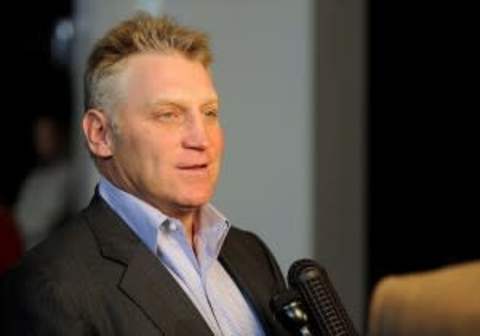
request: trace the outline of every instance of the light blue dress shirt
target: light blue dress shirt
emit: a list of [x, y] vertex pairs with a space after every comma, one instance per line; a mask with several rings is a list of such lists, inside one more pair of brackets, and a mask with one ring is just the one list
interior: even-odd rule
[[177, 219], [168, 217], [157, 209], [136, 197], [119, 189], [102, 176], [99, 185], [99, 194], [135, 233], [168, 270], [188, 296], [199, 311], [215, 335], [229, 336], [234, 335], [264, 335], [263, 329], [256, 315], [234, 282], [217, 259], [230, 226], [228, 220], [210, 204], [201, 208], [199, 228], [194, 240], [196, 255], [188, 242], [181, 222]]

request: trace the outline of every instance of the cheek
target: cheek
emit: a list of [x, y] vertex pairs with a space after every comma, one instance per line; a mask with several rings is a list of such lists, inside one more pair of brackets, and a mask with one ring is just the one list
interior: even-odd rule
[[153, 138], [146, 129], [142, 132], [131, 132], [133, 129], [129, 132], [125, 132], [119, 135], [118, 139], [117, 139], [115, 148], [118, 156], [122, 158], [123, 163], [128, 166], [141, 168], [143, 166], [145, 169], [149, 161], [153, 159], [156, 155], [154, 148], [155, 146]]
[[143, 151], [144, 159], [149, 162], [152, 166], [151, 168], [154, 170], [160, 170], [166, 173], [175, 166], [176, 162], [178, 161], [177, 158], [178, 141], [172, 137], [161, 137], [161, 135], [158, 135], [150, 139], [143, 144], [143, 148], [138, 149]]
[[211, 141], [213, 145], [216, 157], [217, 156], [220, 160], [223, 154], [225, 144], [224, 143], [224, 136], [223, 131], [220, 127], [212, 133]]

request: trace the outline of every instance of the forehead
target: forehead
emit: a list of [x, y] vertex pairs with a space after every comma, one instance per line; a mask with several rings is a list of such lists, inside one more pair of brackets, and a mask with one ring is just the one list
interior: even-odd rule
[[152, 101], [164, 98], [195, 101], [213, 100], [217, 100], [217, 94], [209, 70], [204, 67], [200, 62], [190, 60], [177, 53], [168, 54], [148, 53], [131, 56], [127, 61], [123, 77], [123, 86], [126, 90], [129, 99], [137, 97]]

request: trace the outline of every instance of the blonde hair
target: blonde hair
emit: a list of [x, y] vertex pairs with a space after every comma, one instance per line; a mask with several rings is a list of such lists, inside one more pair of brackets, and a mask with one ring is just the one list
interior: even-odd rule
[[205, 33], [180, 25], [173, 19], [167, 16], [157, 17], [141, 12], [111, 29], [107, 34], [95, 44], [87, 62], [84, 80], [84, 87], [85, 111], [91, 108], [95, 108], [107, 111], [114, 109], [114, 105], [119, 99], [115, 93], [117, 89], [115, 85], [116, 75], [120, 73], [128, 57], [142, 53], [155, 52], [163, 54], [177, 52], [189, 59], [202, 63], [204, 67], [208, 68], [213, 59], [209, 44], [209, 38]]

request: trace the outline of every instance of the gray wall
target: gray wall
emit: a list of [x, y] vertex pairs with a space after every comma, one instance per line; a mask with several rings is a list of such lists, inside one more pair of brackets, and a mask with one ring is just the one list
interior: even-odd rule
[[[258, 233], [271, 248], [285, 273], [293, 260], [304, 257], [314, 258], [325, 265], [357, 325], [362, 321], [365, 272], [363, 250], [363, 106], [363, 1], [267, 0], [234, 0], [109, 1], [77, 0], [76, 24], [77, 28], [75, 67], [76, 106], [78, 121], [81, 113], [80, 76], [86, 55], [94, 40], [112, 24], [139, 7], [175, 15], [180, 21], [208, 31], [212, 38], [216, 61], [213, 68], [215, 80], [222, 100], [222, 115], [227, 145], [223, 173], [214, 202], [235, 224]], [[79, 180], [90, 182], [78, 184], [79, 204], [84, 204], [90, 196], [97, 177], [81, 143], [77, 142], [78, 152], [76, 163]]]
[[314, 97], [315, 105], [313, 118], [315, 143], [315, 207], [315, 253], [318, 261], [326, 267], [337, 289], [344, 300], [351, 315], [359, 327], [363, 327], [360, 321], [366, 316], [364, 311], [366, 286], [365, 241], [366, 233], [365, 212], [364, 208], [366, 196], [365, 181], [366, 148], [365, 141], [365, 72], [366, 56], [365, 19], [366, 1], [342, 0], [323, 0], [316, 2], [315, 19], [315, 74]]

